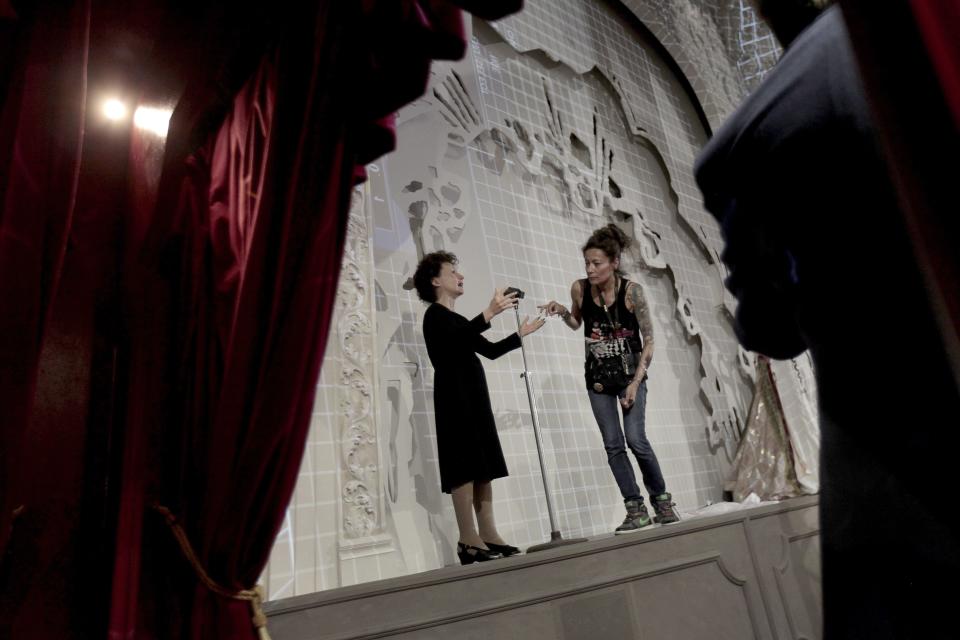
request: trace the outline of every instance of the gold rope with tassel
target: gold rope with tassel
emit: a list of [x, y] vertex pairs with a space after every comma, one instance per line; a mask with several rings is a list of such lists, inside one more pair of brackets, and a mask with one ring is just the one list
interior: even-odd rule
[[164, 506], [154, 503], [152, 508], [163, 516], [174, 535], [184, 555], [193, 568], [199, 579], [207, 589], [216, 594], [226, 598], [251, 602], [252, 623], [258, 634], [259, 640], [272, 640], [267, 630], [267, 619], [262, 608], [264, 593], [262, 585], [256, 585], [253, 589], [236, 591], [231, 591], [216, 583], [207, 573], [196, 556], [188, 539], [186, 533], [170, 510]]

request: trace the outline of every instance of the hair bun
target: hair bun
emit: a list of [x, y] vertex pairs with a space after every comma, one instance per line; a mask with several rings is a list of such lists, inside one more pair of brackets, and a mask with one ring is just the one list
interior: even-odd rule
[[601, 229], [601, 230], [618, 244], [621, 250], [629, 247], [632, 241], [630, 237], [617, 225], [614, 223], [610, 223]]

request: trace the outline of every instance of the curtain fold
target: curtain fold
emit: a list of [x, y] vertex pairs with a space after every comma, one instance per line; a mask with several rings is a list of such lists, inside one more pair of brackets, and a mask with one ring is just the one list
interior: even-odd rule
[[[878, 140], [899, 197], [913, 248], [924, 276], [930, 307], [936, 318], [956, 388], [960, 391], [960, 299], [956, 284], [960, 279], [960, 262], [956, 249], [960, 236], [953, 177], [958, 173], [957, 147], [960, 140], [960, 50], [954, 30], [960, 23], [960, 0], [935, 3], [912, 0], [876, 4], [865, 0], [840, 0], [879, 135]], [[895, 52], [886, 45], [895, 38], [900, 44]]]
[[25, 6], [18, 15], [8, 9], [0, 14], [0, 55], [0, 173], [0, 405], [3, 417], [0, 432], [0, 561], [8, 541], [15, 512], [21, 516], [30, 510], [16, 486], [25, 432], [29, 428], [37, 381], [40, 354], [52, 304], [57, 292], [76, 201], [82, 151], [87, 85], [87, 57], [89, 48], [90, 0], [59, 6]]
[[960, 39], [956, 36], [960, 30], [960, 3], [956, 0], [938, 3], [921, 0], [910, 0], [910, 4], [930, 60], [931, 65], [936, 73], [946, 101], [952, 112], [956, 129], [960, 131]]
[[363, 179], [363, 164], [394, 148], [393, 111], [426, 91], [431, 59], [462, 57], [466, 45], [460, 8], [445, 2], [321, 0], [299, 9], [287, 9], [276, 39], [226, 107], [205, 99], [182, 99], [173, 115], [156, 205], [140, 247], [133, 250], [127, 296], [133, 321], [126, 446], [110, 638], [254, 638], [250, 603], [216, 594], [204, 584], [178, 544], [167, 521], [151, 507], [168, 509], [184, 532], [198, 565], [220, 587], [232, 593], [252, 588], [266, 564], [294, 488], [307, 437], [315, 391], [335, 300], [352, 186]]

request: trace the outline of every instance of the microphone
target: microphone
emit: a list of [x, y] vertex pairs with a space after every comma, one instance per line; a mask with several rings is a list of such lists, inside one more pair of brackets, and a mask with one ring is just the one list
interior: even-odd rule
[[525, 292], [515, 287], [509, 287], [504, 290], [504, 295], [509, 295], [513, 293], [517, 293], [516, 297], [518, 300], [524, 298]]

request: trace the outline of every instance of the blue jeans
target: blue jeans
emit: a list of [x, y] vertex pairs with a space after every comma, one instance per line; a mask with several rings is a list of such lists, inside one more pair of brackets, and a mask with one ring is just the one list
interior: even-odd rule
[[640, 500], [641, 496], [626, 450], [627, 445], [637, 459], [648, 494], [651, 498], [666, 492], [665, 482], [657, 458], [645, 433], [645, 410], [647, 390], [647, 384], [644, 380], [638, 389], [634, 405], [629, 409], [623, 410], [623, 426], [622, 430], [618, 413], [619, 397], [611, 395], [600, 394], [588, 389], [589, 398], [593, 412], [599, 426], [610, 467], [624, 500]]

